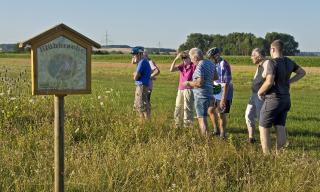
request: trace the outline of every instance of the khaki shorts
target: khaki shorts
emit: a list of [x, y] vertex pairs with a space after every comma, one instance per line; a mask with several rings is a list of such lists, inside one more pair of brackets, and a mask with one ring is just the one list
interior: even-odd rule
[[134, 107], [136, 111], [141, 112], [146, 112], [150, 111], [150, 102], [148, 98], [149, 90], [150, 89], [146, 86], [142, 85], [137, 85], [136, 88], [135, 94]]

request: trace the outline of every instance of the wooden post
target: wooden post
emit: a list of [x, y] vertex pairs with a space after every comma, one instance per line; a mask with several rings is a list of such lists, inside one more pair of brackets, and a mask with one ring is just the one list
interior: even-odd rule
[[54, 137], [55, 137], [54, 141], [55, 147], [54, 151], [55, 155], [54, 157], [55, 165], [55, 192], [64, 192], [64, 96], [66, 95], [55, 95], [54, 98], [54, 108], [55, 112], [54, 129]]

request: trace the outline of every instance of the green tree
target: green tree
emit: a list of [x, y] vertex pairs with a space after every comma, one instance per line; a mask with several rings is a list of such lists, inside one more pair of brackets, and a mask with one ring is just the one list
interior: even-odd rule
[[200, 48], [201, 50], [205, 52], [210, 46], [212, 42], [212, 39], [210, 35], [198, 33], [193, 33], [189, 35], [188, 34], [187, 40], [185, 43], [179, 46], [179, 51], [188, 50], [194, 47]]
[[218, 34], [216, 35], [211, 35], [212, 40], [212, 44], [211, 42], [209, 49], [213, 47], [217, 47], [221, 49], [223, 53], [225, 48], [224, 46], [226, 43], [226, 36], [225, 36]]
[[284, 43], [284, 47], [283, 54], [286, 55], [294, 55], [301, 52], [298, 49], [298, 42], [295, 41], [294, 37], [288, 34], [282, 33], [272, 32], [266, 34], [265, 39], [267, 42], [267, 50], [271, 49], [270, 48], [270, 44], [275, 40], [279, 39], [283, 41]]
[[268, 49], [268, 44], [266, 40], [264, 38], [258, 37], [259, 38], [255, 38], [253, 41], [253, 48], [259, 48], [265, 51], [266, 53]]
[[265, 39], [260, 37], [256, 37], [253, 33], [243, 33], [235, 32], [226, 35], [214, 34], [210, 35], [198, 33], [193, 33], [188, 36], [186, 42], [179, 46], [180, 51], [184, 50], [188, 50], [194, 47], [198, 47], [205, 52], [209, 49], [213, 47], [217, 47], [221, 49], [224, 55], [250, 55], [253, 48], [260, 48], [264, 50], [268, 53], [270, 48], [270, 44], [273, 40], [277, 39], [281, 39], [285, 43], [284, 55], [293, 55], [300, 52], [297, 48], [298, 44], [291, 35], [279, 33], [267, 33]]

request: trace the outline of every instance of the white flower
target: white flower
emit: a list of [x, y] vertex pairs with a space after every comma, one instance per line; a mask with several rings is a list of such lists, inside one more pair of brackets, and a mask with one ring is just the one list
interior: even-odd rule
[[5, 94], [2, 92], [1, 91], [0, 96], [3, 96]]
[[159, 175], [157, 174], [153, 177], [158, 180], [159, 180]]
[[35, 99], [30, 99], [29, 102], [33, 104], [35, 103]]
[[110, 91], [111, 92], [114, 90], [111, 88]]
[[103, 106], [105, 104], [102, 102], [100, 102], [100, 105]]
[[98, 98], [99, 100], [103, 98], [99, 95]]

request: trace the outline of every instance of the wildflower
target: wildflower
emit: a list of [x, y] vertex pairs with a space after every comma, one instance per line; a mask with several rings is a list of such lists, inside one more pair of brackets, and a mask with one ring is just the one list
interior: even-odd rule
[[3, 96], [5, 94], [2, 92], [1, 91], [0, 96]]
[[103, 98], [99, 95], [98, 98], [99, 100]]
[[30, 99], [29, 102], [33, 104], [35, 103], [35, 99]]
[[154, 177], [154, 179], [159, 180], [159, 178], [160, 178], [158, 174], [157, 173]]
[[100, 102], [100, 105], [103, 106], [105, 104], [102, 102]]

